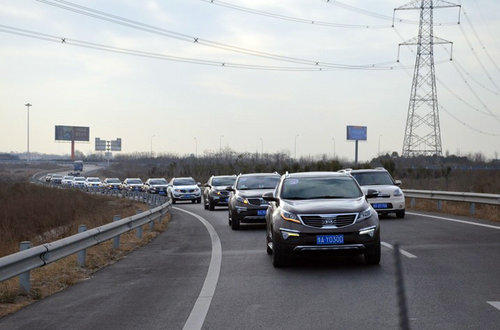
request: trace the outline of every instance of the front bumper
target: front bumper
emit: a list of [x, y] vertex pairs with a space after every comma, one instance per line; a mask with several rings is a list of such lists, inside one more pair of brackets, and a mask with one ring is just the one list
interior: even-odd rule
[[372, 207], [379, 213], [386, 213], [400, 211], [405, 210], [405, 200], [404, 196], [395, 196], [387, 198], [372, 198], [367, 201], [372, 205]]
[[174, 192], [172, 195], [172, 197], [176, 200], [196, 200], [201, 198], [201, 192], [193, 193], [178, 193]]
[[235, 206], [232, 213], [232, 217], [244, 223], [265, 223], [266, 221], [265, 216], [266, 218], [267, 205], [265, 206]]

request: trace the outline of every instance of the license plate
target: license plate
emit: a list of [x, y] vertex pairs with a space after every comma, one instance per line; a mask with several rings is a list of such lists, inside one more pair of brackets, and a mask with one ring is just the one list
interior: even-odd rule
[[375, 203], [371, 205], [374, 207], [372, 208], [377, 209], [384, 209], [388, 208], [387, 203]]
[[260, 216], [264, 216], [266, 215], [266, 211], [268, 210], [257, 210], [257, 215]]
[[317, 235], [316, 240], [316, 244], [320, 245], [331, 244], [343, 244], [344, 242], [344, 235], [342, 234], [338, 234], [340, 235]]
[[192, 197], [191, 195], [185, 195], [182, 197], [188, 199]]

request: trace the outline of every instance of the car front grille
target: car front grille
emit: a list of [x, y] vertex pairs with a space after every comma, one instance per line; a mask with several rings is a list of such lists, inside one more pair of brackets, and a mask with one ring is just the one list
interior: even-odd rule
[[247, 199], [249, 203], [250, 204], [259, 206], [262, 205], [267, 205], [268, 203], [264, 200], [261, 198], [249, 198]]
[[183, 193], [193, 193], [196, 191], [193, 189], [181, 189], [180, 192]]
[[350, 214], [339, 214], [317, 215], [301, 215], [300, 218], [305, 225], [318, 228], [327, 227], [344, 227], [350, 225], [354, 223], [357, 215], [355, 212]]

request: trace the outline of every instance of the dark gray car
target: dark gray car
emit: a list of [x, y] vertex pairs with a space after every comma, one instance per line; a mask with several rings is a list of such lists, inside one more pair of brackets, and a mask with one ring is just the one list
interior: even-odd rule
[[205, 185], [205, 188], [203, 194], [203, 201], [205, 209], [214, 210], [215, 206], [227, 206], [229, 199], [229, 191], [225, 190], [229, 186], [233, 186], [236, 179], [236, 175], [226, 176], [212, 176]]
[[286, 265], [293, 254], [326, 252], [341, 254], [364, 254], [366, 264], [378, 264], [380, 260], [380, 232], [379, 221], [377, 213], [366, 199], [377, 192], [373, 190], [365, 196], [354, 178], [347, 174], [332, 172], [309, 172], [283, 175], [275, 192], [266, 193], [262, 197], [270, 203], [266, 214], [266, 224], [267, 252], [272, 255], [272, 262], [275, 267], [280, 267]]
[[239, 229], [241, 223], [265, 223], [265, 217], [268, 204], [262, 197], [263, 194], [274, 190], [280, 179], [280, 175], [276, 173], [260, 173], [258, 174], [240, 174], [237, 178], [233, 187], [227, 188], [231, 192], [229, 200], [228, 211], [229, 224], [233, 230]]

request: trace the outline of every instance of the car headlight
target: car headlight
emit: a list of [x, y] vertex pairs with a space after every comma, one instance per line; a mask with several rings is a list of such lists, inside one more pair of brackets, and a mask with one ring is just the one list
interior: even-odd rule
[[287, 221], [295, 222], [296, 223], [300, 223], [300, 221], [297, 215], [293, 213], [282, 210], [280, 214], [283, 219]]
[[240, 196], [237, 196], [236, 199], [236, 201], [243, 204], [247, 204], [249, 203], [247, 199]]
[[400, 188], [396, 188], [398, 189], [394, 190], [393, 195], [396, 196], [402, 196], [403, 194], [402, 190]]
[[178, 188], [174, 189], [175, 192], [180, 192], [180, 189], [176, 189]]
[[360, 222], [365, 220], [371, 217], [373, 212], [371, 207], [370, 207], [365, 210], [359, 213], [359, 215], [356, 221], [356, 222]]

